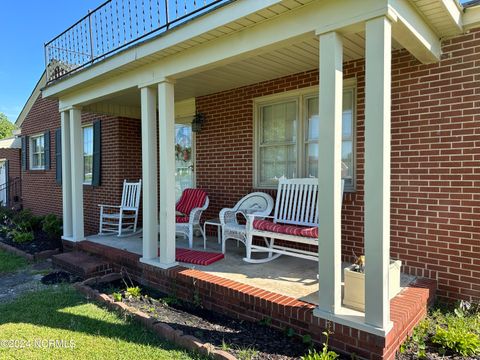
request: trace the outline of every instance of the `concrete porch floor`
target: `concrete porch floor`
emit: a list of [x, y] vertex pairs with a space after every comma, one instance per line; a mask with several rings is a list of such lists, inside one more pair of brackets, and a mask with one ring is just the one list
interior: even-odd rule
[[[184, 267], [200, 270], [206, 273], [242, 283], [283, 295], [289, 296], [313, 304], [318, 304], [318, 282], [317, 278], [318, 270], [318, 263], [313, 261], [287, 256], [283, 256], [270, 262], [262, 264], [249, 264], [242, 260], [245, 254], [244, 244], [239, 244], [234, 240], [228, 240], [226, 244], [226, 251], [225, 258], [208, 266], [203, 266], [181, 263]], [[86, 240], [141, 255], [142, 253], [142, 233], [131, 236], [119, 238], [114, 235], [101, 236], [97, 235], [88, 236]], [[207, 247], [206, 251], [221, 252], [221, 247], [216, 237], [207, 237]], [[401, 274], [401, 287], [403, 288], [415, 280], [413, 276]], [[195, 237], [193, 249], [203, 251], [203, 237]], [[188, 248], [188, 241], [180, 236], [176, 238], [178, 248]], [[342, 263], [342, 268], [347, 267], [350, 263]]]

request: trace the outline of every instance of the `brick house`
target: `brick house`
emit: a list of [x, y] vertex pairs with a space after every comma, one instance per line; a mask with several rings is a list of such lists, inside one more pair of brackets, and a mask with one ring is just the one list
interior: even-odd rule
[[[64, 217], [64, 240], [74, 246], [105, 255], [118, 266], [129, 266], [136, 274], [168, 292], [172, 278], [189, 298], [191, 278], [201, 281], [205, 306], [251, 319], [272, 316], [277, 327], [291, 326], [321, 342], [321, 329], [329, 321], [334, 324], [333, 347], [367, 358], [392, 358], [401, 341], [424, 314], [429, 294], [420, 289], [431, 287], [445, 300], [480, 298], [480, 190], [480, 109], [480, 5], [475, 1], [464, 7], [455, 1], [379, 0], [334, 2], [274, 0], [261, 2], [243, 1], [209, 1], [196, 17], [173, 19], [169, 31], [161, 27], [159, 35], [125, 48], [107, 33], [91, 49], [88, 58], [72, 55], [89, 46], [88, 36], [76, 43], [65, 42], [69, 30], [45, 45], [49, 62], [42, 85], [34, 93], [31, 107], [22, 121], [23, 202], [37, 213], [54, 212]], [[174, 122], [189, 122], [196, 112], [206, 115], [202, 130], [194, 135], [194, 185], [207, 191], [211, 202], [205, 217], [215, 217], [222, 208], [232, 206], [240, 197], [255, 190], [275, 193], [277, 177], [319, 177], [321, 203], [331, 209], [320, 229], [319, 263], [352, 261], [352, 252], [367, 255], [371, 271], [366, 273], [366, 311], [355, 315], [341, 305], [341, 295], [320, 290], [316, 306], [294, 299], [279, 300], [274, 294], [259, 294], [256, 288], [245, 289], [198, 271], [186, 271], [175, 262], [174, 197], [169, 193], [174, 186]], [[120, 201], [122, 180], [144, 178], [143, 209], [160, 209], [160, 258], [157, 253], [158, 221], [143, 221], [143, 258], [83, 241], [98, 230], [98, 203], [115, 204]], [[402, 272], [425, 279], [390, 301], [387, 292], [389, 257], [402, 260]], [[319, 271], [319, 282], [326, 288], [338, 289], [339, 266]], [[42, 159], [31, 150], [41, 137], [48, 142]], [[341, 177], [346, 183], [342, 202], [334, 197]], [[58, 141], [61, 137], [71, 145], [60, 152]], [[83, 34], [87, 17], [75, 24]], [[322, 242], [322, 234], [333, 234]]]

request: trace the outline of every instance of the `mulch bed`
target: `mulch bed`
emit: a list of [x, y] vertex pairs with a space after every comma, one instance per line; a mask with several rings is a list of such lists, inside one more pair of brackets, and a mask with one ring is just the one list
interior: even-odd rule
[[49, 250], [62, 249], [62, 243], [60, 239], [52, 239], [42, 230], [34, 231], [34, 240], [30, 242], [24, 243], [16, 243], [11, 239], [7, 237], [1, 237], [0, 240], [5, 243], [29, 254], [36, 254], [45, 251]]
[[[231, 318], [202, 308], [200, 303], [196, 305], [183, 302], [152, 289], [146, 288], [134, 283], [135, 286], [140, 286], [142, 294], [139, 298], [127, 297], [123, 291], [123, 303], [140, 311], [147, 314], [158, 321], [169, 325], [176, 330], [180, 330], [186, 335], [194, 336], [204, 343], [209, 343], [239, 358], [243, 358], [246, 351], [253, 355], [252, 359], [269, 359], [273, 360], [298, 359], [308, 352], [309, 345], [302, 342], [302, 338], [295, 336], [290, 336], [265, 324], [255, 323]], [[106, 283], [92, 284], [91, 287], [108, 295], [112, 300], [114, 292], [120, 292], [126, 287], [122, 280]]]
[[42, 277], [41, 280], [42, 284], [47, 285], [51, 285], [63, 283], [73, 283], [77, 282], [81, 280], [78, 276], [76, 276], [64, 271], [54, 271]]

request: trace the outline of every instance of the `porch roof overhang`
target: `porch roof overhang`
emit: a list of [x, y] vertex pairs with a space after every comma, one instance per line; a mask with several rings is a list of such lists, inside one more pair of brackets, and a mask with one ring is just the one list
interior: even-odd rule
[[[133, 90], [142, 85], [153, 84], [165, 78], [176, 79], [176, 99], [180, 100], [266, 80], [318, 67], [318, 34], [334, 30], [341, 32], [346, 38], [345, 59], [363, 58], [364, 54], [364, 21], [379, 16], [388, 16], [393, 22], [394, 48], [404, 47], [422, 62], [426, 63], [438, 61], [441, 55], [440, 38], [461, 33], [463, 26], [459, 5], [453, 0], [367, 0], [360, 2], [353, 0], [338, 1], [330, 0], [317, 1], [307, 0], [278, 0], [258, 1], [245, 0], [233, 2], [161, 36], [144, 42], [56, 82], [43, 89], [43, 96], [59, 98], [61, 108], [99, 103], [113, 96], [120, 98], [130, 98]], [[209, 86], [202, 86], [202, 82], [207, 82]]]

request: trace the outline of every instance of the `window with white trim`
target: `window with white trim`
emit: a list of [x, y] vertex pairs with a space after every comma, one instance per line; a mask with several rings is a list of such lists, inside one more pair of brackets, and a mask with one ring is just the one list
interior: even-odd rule
[[39, 135], [30, 136], [29, 150], [30, 154], [30, 170], [45, 170], [45, 141], [44, 134]]
[[[318, 91], [313, 90], [298, 92], [294, 95], [284, 94], [277, 97], [269, 97], [267, 101], [257, 100], [256, 105], [256, 121], [255, 186], [262, 188], [276, 188], [279, 178], [283, 178], [318, 177], [318, 163], [319, 113]], [[353, 191], [355, 187], [355, 87], [344, 87], [343, 96], [342, 141], [342, 177], [345, 181], [345, 191]]]
[[93, 172], [93, 125], [83, 127], [83, 160], [84, 162], [83, 183], [88, 185], [92, 184]]

